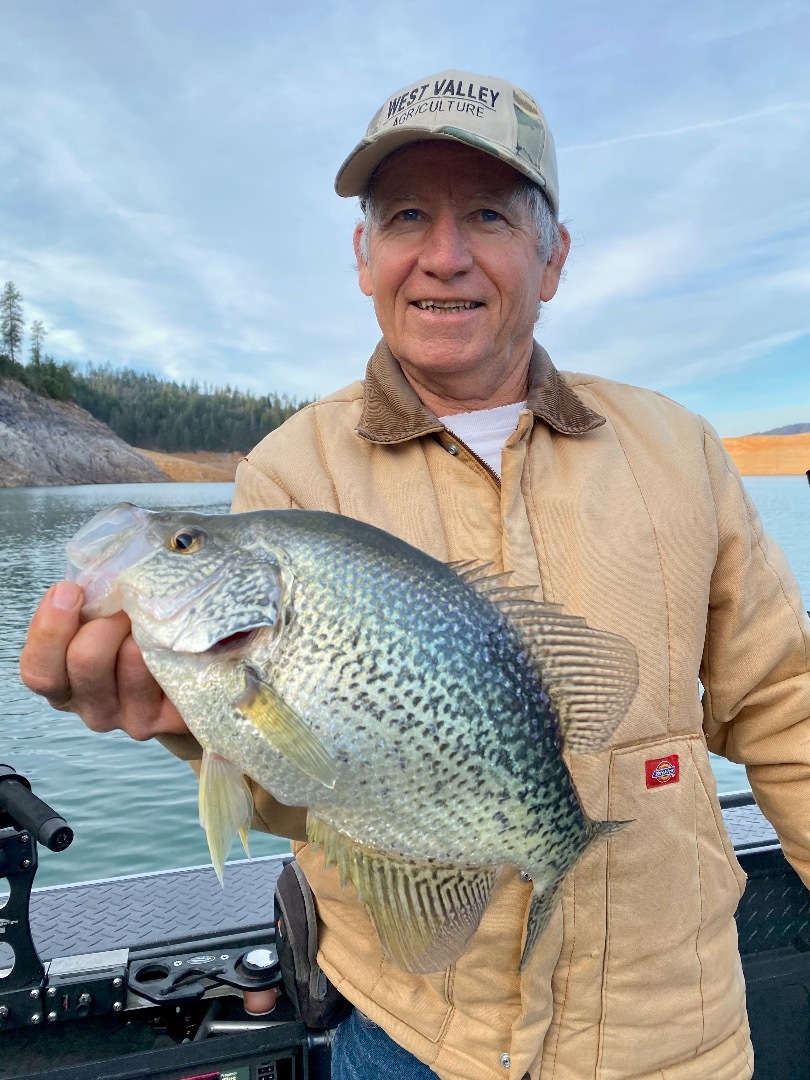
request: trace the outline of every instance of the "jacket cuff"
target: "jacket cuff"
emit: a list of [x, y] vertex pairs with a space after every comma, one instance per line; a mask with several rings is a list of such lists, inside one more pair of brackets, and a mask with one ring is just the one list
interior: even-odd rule
[[198, 761], [202, 759], [203, 749], [195, 737], [190, 734], [159, 734], [155, 736], [156, 740], [174, 755], [182, 760], [189, 761]]

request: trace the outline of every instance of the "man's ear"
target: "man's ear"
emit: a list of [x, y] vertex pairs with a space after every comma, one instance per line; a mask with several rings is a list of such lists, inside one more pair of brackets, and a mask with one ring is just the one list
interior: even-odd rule
[[358, 272], [358, 283], [361, 290], [364, 294], [369, 297], [373, 295], [373, 291], [370, 271], [368, 265], [363, 256], [361, 248], [361, 242], [364, 231], [368, 226], [368, 222], [359, 222], [355, 227], [353, 237], [353, 242]]
[[551, 300], [557, 292], [563, 267], [570, 251], [571, 241], [570, 234], [565, 226], [559, 225], [560, 243], [558, 249], [547, 264], [542, 277], [539, 299], [544, 302]]

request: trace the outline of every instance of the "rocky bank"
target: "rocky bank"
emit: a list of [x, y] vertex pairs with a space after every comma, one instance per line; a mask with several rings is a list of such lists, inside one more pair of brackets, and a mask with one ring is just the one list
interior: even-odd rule
[[106, 426], [77, 405], [40, 397], [13, 379], [0, 379], [0, 487], [47, 486], [141, 482], [161, 482], [170, 479], [162, 470], [118, 437]]

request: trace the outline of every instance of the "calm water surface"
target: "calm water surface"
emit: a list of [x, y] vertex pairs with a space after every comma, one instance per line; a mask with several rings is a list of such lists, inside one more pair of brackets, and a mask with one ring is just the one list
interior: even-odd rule
[[[20, 684], [17, 665], [28, 621], [44, 589], [64, 574], [64, 542], [96, 512], [116, 501], [130, 501], [154, 509], [181, 507], [217, 513], [228, 509], [232, 488], [231, 484], [160, 484], [0, 490], [0, 600], [4, 629], [0, 641], [0, 761], [11, 765], [30, 779], [36, 792], [66, 818], [75, 831], [75, 842], [66, 852], [55, 854], [41, 848], [37, 886], [93, 879], [164, 868], [203, 864], [209, 861], [203, 833], [197, 822], [197, 784], [190, 769], [154, 743], [135, 743], [117, 731], [106, 735], [91, 734], [75, 716], [55, 712]], [[806, 603], [810, 607], [810, 491], [802, 477], [756, 477], [745, 480], [769, 530], [789, 555]], [[723, 761], [714, 762], [720, 790], [739, 790], [748, 786], [743, 769]], [[268, 854], [289, 850], [285, 840], [252, 833], [251, 853]], [[235, 846], [231, 857], [241, 856]]]

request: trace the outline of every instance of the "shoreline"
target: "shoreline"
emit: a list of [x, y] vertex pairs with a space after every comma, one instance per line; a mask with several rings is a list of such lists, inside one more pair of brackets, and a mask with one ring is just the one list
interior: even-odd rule
[[[804, 475], [810, 467], [810, 432], [794, 435], [749, 435], [723, 439], [723, 443], [742, 476], [769, 475]], [[243, 454], [238, 451], [228, 452], [198, 451], [174, 454], [138, 449], [139, 453], [150, 460], [176, 482], [232, 482], [235, 477], [236, 467]]]

